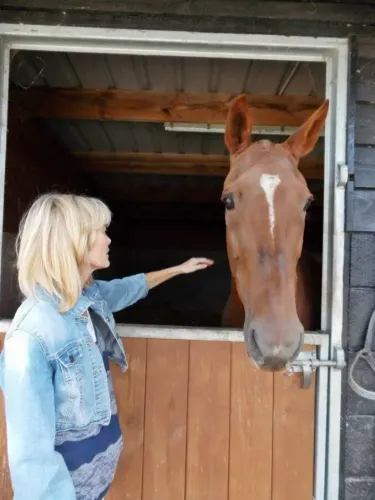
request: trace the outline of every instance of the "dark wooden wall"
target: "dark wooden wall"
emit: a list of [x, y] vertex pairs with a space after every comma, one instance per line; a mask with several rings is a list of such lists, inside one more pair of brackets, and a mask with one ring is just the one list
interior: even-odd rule
[[38, 194], [54, 189], [69, 192], [74, 188], [79, 190], [81, 181], [72, 161], [68, 162], [66, 153], [48, 132], [41, 122], [25, 118], [20, 110], [10, 102], [8, 116], [7, 148], [4, 211], [4, 231], [10, 233], [17, 233], [21, 216]]
[[361, 0], [357, 3], [352, 0], [294, 0], [290, 1], [274, 0], [234, 0], [230, 3], [226, 0], [140, 0], [136, 2], [129, 0], [67, 0], [62, 3], [57, 0], [0, 0], [1, 16], [3, 22], [15, 22], [62, 25], [119, 27], [147, 29], [192, 30], [215, 32], [283, 34], [288, 35], [343, 36], [350, 33], [373, 34], [375, 25], [374, 12], [374, 0]]
[[11, 317], [20, 299], [16, 278], [15, 265], [16, 258], [15, 251], [15, 241], [21, 217], [27, 208], [38, 195], [55, 189], [64, 192], [80, 192], [81, 180], [76, 171], [72, 161], [66, 162], [66, 153], [53, 139], [41, 123], [26, 118], [11, 102], [9, 106], [5, 186], [3, 240], [1, 270], [1, 284], [0, 317]]
[[[357, 4], [349, 0], [335, 1], [238, 1], [212, 0], [188, 1], [142, 0], [135, 2], [112, 0], [67, 0], [62, 9], [58, 0], [0, 0], [0, 17], [3, 21], [28, 23], [140, 28], [264, 34], [330, 36], [350, 37], [351, 51], [350, 90], [348, 128], [348, 159], [351, 175], [347, 191], [347, 210], [346, 214], [347, 246], [346, 300], [348, 307], [344, 321], [345, 327], [344, 342], [349, 362], [362, 346], [364, 337], [371, 313], [375, 306], [375, 27], [375, 1], [363, 0]], [[375, 496], [375, 404], [354, 395], [347, 387], [345, 371], [343, 385], [341, 496], [342, 500], [369, 500]], [[375, 376], [364, 367], [359, 367], [358, 378], [369, 387], [375, 388]]]
[[[365, 335], [371, 314], [375, 307], [375, 37], [359, 37], [354, 40], [351, 77], [350, 125], [354, 125], [354, 130], [349, 130], [349, 136], [353, 142], [349, 154], [351, 177], [347, 190], [347, 208], [346, 227], [348, 238], [347, 265], [348, 303], [347, 331], [345, 341], [348, 362], [352, 363], [356, 353], [363, 347]], [[350, 500], [370, 499], [375, 497], [375, 402], [358, 397], [347, 385], [345, 377], [343, 396], [343, 419], [342, 423], [343, 437], [343, 499]], [[364, 362], [356, 366], [355, 379], [368, 389], [375, 390], [375, 375]]]

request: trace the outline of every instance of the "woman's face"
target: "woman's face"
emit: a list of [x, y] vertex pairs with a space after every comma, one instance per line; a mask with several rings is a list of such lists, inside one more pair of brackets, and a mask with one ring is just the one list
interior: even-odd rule
[[111, 242], [110, 238], [107, 236], [105, 227], [104, 227], [96, 233], [96, 237], [94, 242], [89, 249], [88, 254], [88, 259], [87, 263], [93, 273], [93, 271], [109, 267], [110, 263], [109, 258], [109, 246]]

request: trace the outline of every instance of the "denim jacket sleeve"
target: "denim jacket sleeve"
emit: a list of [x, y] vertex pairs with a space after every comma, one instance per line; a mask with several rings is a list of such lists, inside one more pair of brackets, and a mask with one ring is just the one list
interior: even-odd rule
[[107, 303], [109, 308], [112, 312], [116, 312], [125, 308], [146, 297], [148, 293], [148, 286], [145, 274], [141, 273], [128, 277], [106, 281], [96, 280], [95, 283], [99, 287], [102, 297]]
[[14, 500], [51, 500], [75, 500], [76, 496], [72, 480], [62, 456], [54, 450], [55, 434], [55, 414], [53, 381], [51, 367], [41, 346], [35, 338], [27, 333], [20, 331], [16, 331], [6, 338], [4, 345], [3, 370], [3, 388], [5, 403], [5, 411], [7, 426], [7, 441], [9, 464], [14, 494]]

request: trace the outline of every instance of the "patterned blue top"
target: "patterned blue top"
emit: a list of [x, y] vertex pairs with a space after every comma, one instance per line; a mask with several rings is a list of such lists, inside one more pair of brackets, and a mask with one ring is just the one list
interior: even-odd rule
[[110, 394], [111, 418], [108, 426], [99, 426], [88, 435], [86, 431], [70, 433], [69, 440], [55, 444], [55, 450], [61, 454], [72, 478], [76, 493], [77, 500], [101, 500], [107, 492], [113, 480], [123, 445], [122, 435], [117, 412], [117, 408], [110, 371], [108, 353], [105, 349], [104, 341], [95, 323], [95, 315], [91, 314], [96, 336], [96, 344], [102, 355], [105, 369], [107, 374], [108, 386]]

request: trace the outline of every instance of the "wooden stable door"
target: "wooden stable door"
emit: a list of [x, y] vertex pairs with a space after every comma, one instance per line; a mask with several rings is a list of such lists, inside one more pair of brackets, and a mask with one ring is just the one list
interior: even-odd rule
[[[314, 413], [315, 387], [301, 390], [299, 374], [288, 378], [283, 374], [262, 373], [255, 369], [246, 354], [245, 343], [203, 341], [126, 339], [124, 343], [128, 353], [130, 369], [124, 374], [114, 365], [112, 369], [125, 445], [114, 482], [105, 500], [311, 500], [313, 495]], [[5, 460], [1, 459], [0, 500], [12, 499]], [[2, 418], [0, 430], [1, 457], [4, 457], [5, 431]]]

